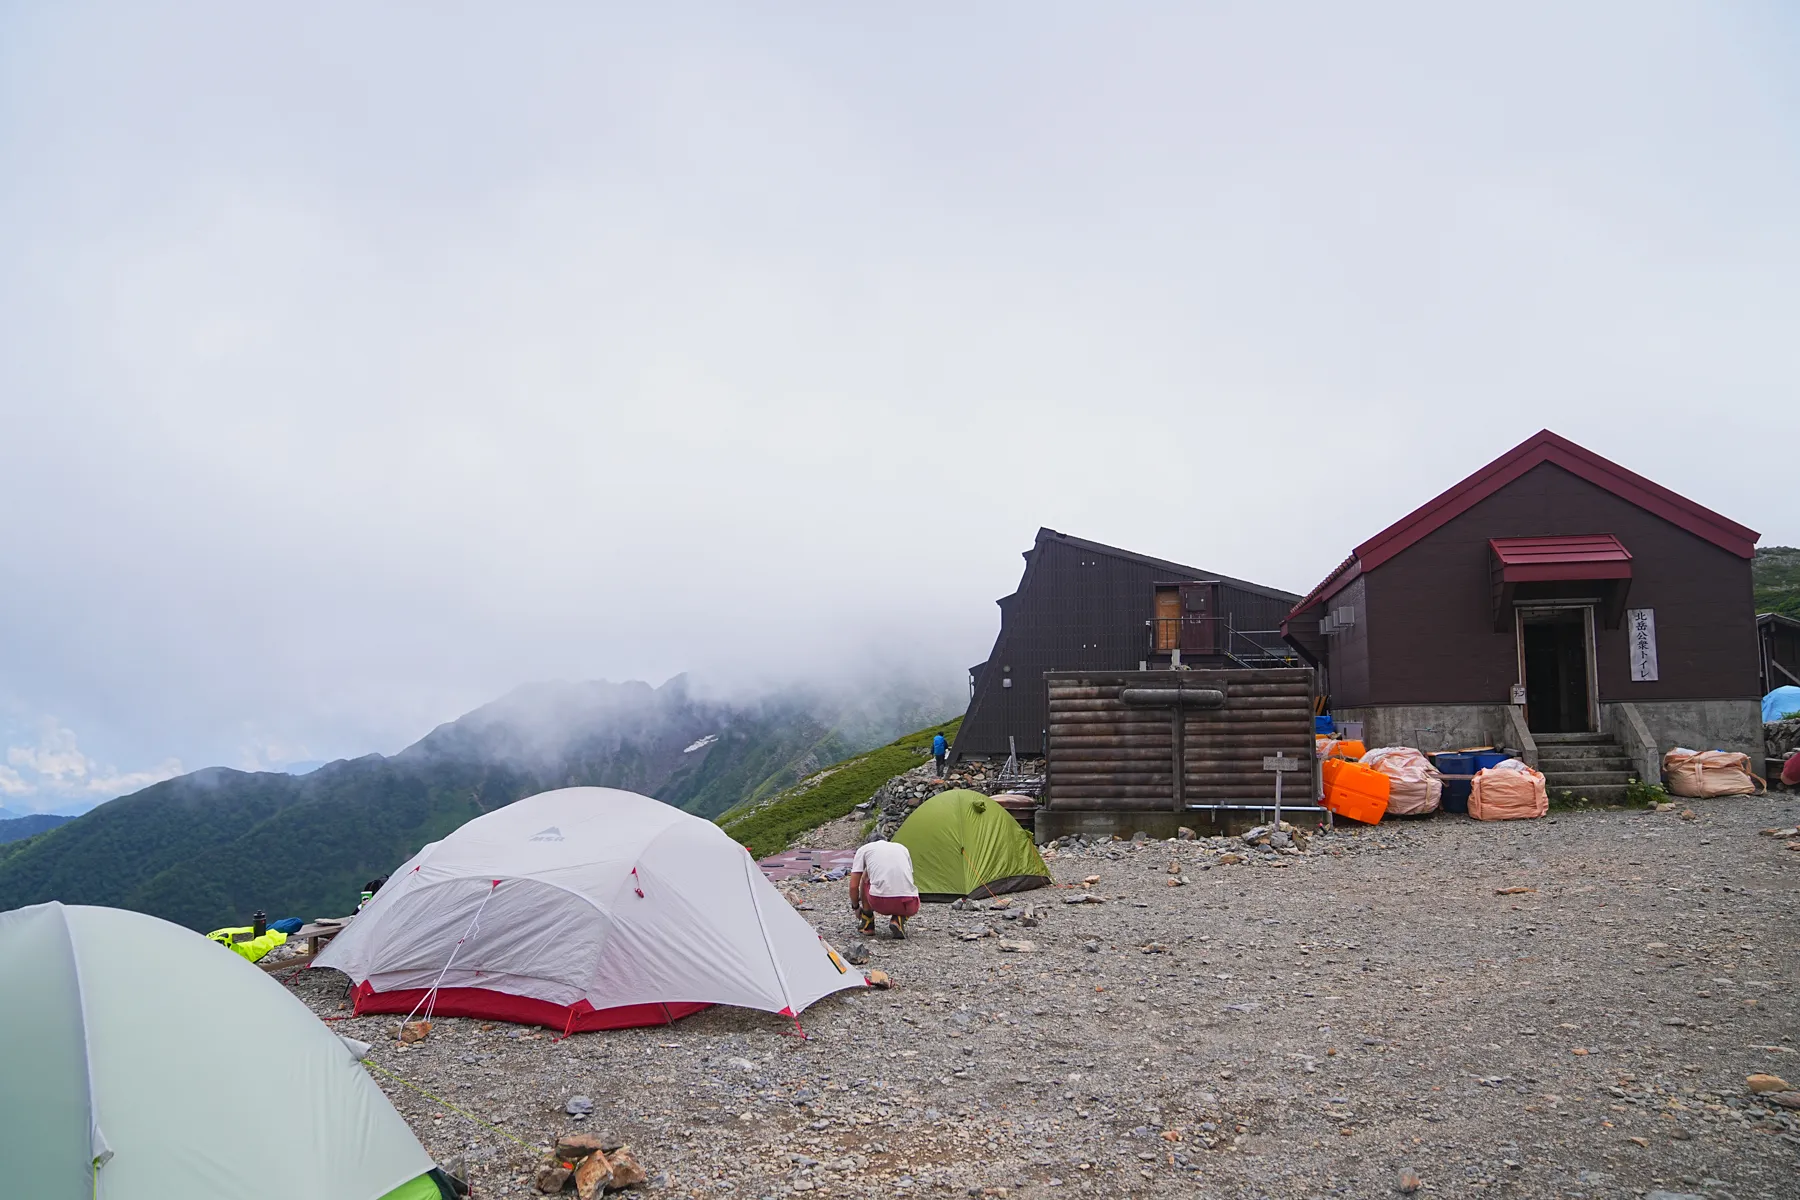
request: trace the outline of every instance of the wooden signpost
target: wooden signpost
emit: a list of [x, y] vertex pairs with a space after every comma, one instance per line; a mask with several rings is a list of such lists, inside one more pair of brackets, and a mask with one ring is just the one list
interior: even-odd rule
[[1283, 774], [1303, 770], [1307, 765], [1302, 760], [1279, 754], [1263, 757], [1263, 771], [1276, 773], [1274, 830], [1279, 832], [1281, 824], [1282, 780]]

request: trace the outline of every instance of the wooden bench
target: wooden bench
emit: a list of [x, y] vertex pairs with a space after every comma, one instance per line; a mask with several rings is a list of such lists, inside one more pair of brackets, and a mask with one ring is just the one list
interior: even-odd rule
[[346, 928], [352, 917], [336, 919], [320, 919], [302, 926], [298, 931], [289, 937], [286, 944], [291, 945], [304, 938], [306, 942], [306, 950], [301, 954], [273, 961], [266, 957], [256, 964], [266, 971], [274, 971], [292, 967], [309, 965], [326, 943]]

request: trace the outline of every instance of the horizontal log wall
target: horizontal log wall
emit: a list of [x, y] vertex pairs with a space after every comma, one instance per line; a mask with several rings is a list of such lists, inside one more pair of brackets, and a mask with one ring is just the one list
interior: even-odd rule
[[[1314, 678], [1308, 668], [1170, 672], [1050, 673], [1046, 803], [1050, 808], [1131, 812], [1184, 809], [1189, 804], [1272, 804], [1276, 777], [1262, 768], [1263, 757], [1280, 753], [1312, 764]], [[1119, 695], [1127, 688], [1216, 689], [1226, 697], [1222, 708], [1127, 703]], [[1283, 803], [1313, 804], [1317, 777], [1305, 769], [1283, 779]]]

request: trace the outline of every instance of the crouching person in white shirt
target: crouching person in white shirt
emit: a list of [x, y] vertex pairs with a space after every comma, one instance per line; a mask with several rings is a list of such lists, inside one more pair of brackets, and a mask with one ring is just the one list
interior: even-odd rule
[[920, 901], [913, 877], [913, 868], [910, 853], [905, 846], [878, 837], [862, 845], [857, 851], [848, 877], [850, 904], [859, 917], [859, 931], [867, 936], [874, 933], [877, 914], [888, 916], [890, 932], [895, 939], [905, 938], [905, 921], [918, 912]]

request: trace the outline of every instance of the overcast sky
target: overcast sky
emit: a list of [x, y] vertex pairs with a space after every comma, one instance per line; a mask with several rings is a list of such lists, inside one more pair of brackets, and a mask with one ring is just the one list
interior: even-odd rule
[[1039, 524], [1302, 592], [1366, 536], [1545, 425], [1761, 531], [1765, 544], [1800, 544], [1791, 457], [1800, 425], [1800, 23], [1783, 3], [1508, 5], [1161, 5], [91, 5], [0, 2], [0, 805], [29, 810], [115, 794], [184, 767], [271, 765], [394, 749], [526, 679], [703, 675], [738, 683], [899, 668], [952, 677], [985, 654]]

